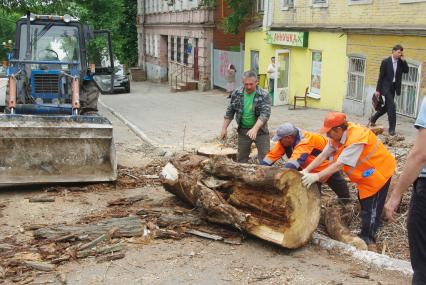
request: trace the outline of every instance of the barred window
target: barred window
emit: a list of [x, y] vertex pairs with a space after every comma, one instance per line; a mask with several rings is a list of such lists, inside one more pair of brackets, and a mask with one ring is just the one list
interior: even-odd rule
[[357, 57], [349, 57], [348, 83], [347, 94], [347, 98], [352, 99], [359, 101], [362, 101], [364, 96], [365, 74], [365, 66], [366, 62], [365, 58]]
[[312, 6], [315, 7], [328, 7], [328, 0], [312, 0]]
[[184, 54], [183, 63], [187, 65], [188, 65], [189, 49], [189, 43], [188, 38], [184, 38]]
[[175, 39], [172, 35], [171, 38], [171, 51], [170, 49], [171, 57], [171, 61], [174, 61], [175, 59]]
[[414, 64], [409, 63], [409, 73], [403, 73], [401, 87], [401, 96], [395, 96], [396, 106], [396, 110], [399, 114], [411, 117], [416, 117], [417, 97], [418, 93], [419, 73], [419, 66]]
[[181, 62], [181, 38], [179, 37], [177, 37], [177, 45], [176, 50], [177, 48], [177, 53], [176, 58], [177, 62]]

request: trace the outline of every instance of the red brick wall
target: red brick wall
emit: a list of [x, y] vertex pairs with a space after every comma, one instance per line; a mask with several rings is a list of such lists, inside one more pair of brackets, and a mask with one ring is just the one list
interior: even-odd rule
[[229, 34], [225, 34], [223, 30], [221, 29], [220, 24], [224, 17], [228, 16], [230, 13], [230, 9], [226, 4], [225, 0], [217, 0], [216, 8], [214, 14], [214, 21], [216, 26], [213, 33], [213, 44], [215, 49], [228, 50], [232, 46], [239, 46], [240, 42], [244, 42], [244, 37], [246, 28], [250, 23], [244, 23], [240, 26], [239, 33], [236, 35]]

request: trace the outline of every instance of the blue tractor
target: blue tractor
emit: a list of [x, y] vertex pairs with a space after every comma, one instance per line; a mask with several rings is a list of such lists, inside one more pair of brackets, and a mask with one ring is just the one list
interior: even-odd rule
[[[71, 16], [41, 15], [27, 14], [18, 21], [16, 27], [16, 45], [9, 62], [6, 73], [8, 79], [5, 113], [0, 115], [0, 185], [36, 184], [70, 182], [113, 181], [117, 176], [117, 168], [112, 125], [108, 119], [98, 114], [97, 105], [99, 94], [99, 87], [94, 79], [97, 75], [112, 75], [114, 71], [110, 32], [105, 30], [94, 31]], [[113, 87], [114, 76], [109, 76]], [[112, 88], [102, 91], [111, 92]]]

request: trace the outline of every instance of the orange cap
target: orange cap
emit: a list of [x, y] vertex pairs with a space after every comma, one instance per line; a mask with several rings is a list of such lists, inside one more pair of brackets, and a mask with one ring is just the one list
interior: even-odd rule
[[336, 112], [331, 112], [325, 117], [324, 122], [324, 124], [320, 131], [322, 133], [326, 133], [335, 127], [340, 126], [346, 123], [346, 116], [344, 113]]

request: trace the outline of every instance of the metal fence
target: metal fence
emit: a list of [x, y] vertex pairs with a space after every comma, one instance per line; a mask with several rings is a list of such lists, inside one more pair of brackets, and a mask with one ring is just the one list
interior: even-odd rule
[[231, 63], [237, 68], [235, 86], [238, 87], [241, 83], [243, 71], [243, 61], [244, 51], [236, 52], [221, 50], [213, 49], [213, 85], [219, 87], [226, 88], [227, 83], [226, 76], [228, 67]]
[[365, 65], [366, 61], [365, 58], [355, 57], [349, 57], [348, 83], [347, 98], [359, 101], [363, 101], [364, 94], [365, 72]]
[[417, 97], [418, 92], [419, 74], [419, 67], [413, 64], [409, 64], [409, 72], [403, 74], [402, 80], [401, 91], [401, 96], [396, 96], [395, 100], [396, 104], [396, 110], [399, 114], [411, 117], [416, 117]]

